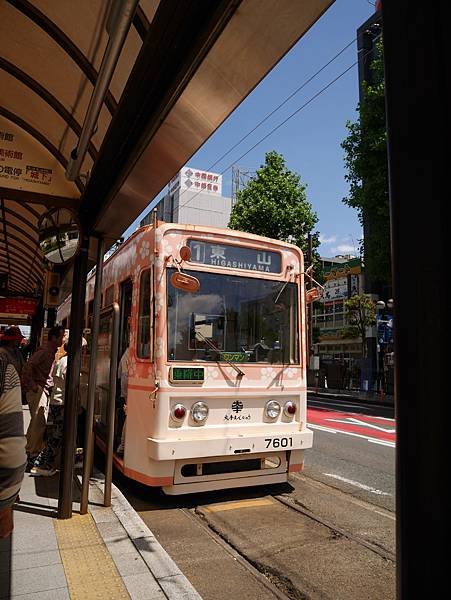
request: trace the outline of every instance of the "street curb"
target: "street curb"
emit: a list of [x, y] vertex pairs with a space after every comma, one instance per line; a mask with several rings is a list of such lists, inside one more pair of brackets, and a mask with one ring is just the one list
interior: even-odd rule
[[[124, 529], [130, 541], [145, 563], [158, 584], [165, 598], [169, 600], [202, 600], [202, 598], [161, 545], [148, 527], [116, 486], [112, 484], [110, 508]], [[94, 468], [93, 476], [90, 481], [90, 486], [94, 492], [97, 501], [100, 492], [103, 501], [104, 485], [104, 474]], [[144, 590], [141, 590], [140, 598], [159, 598], [163, 596], [158, 593], [152, 596], [143, 595]], [[90, 511], [97, 522], [95, 513], [103, 509], [99, 507], [90, 506]], [[107, 538], [103, 539], [108, 547]]]
[[394, 401], [391, 396], [388, 400], [382, 401], [378, 398], [365, 397], [341, 392], [341, 393], [332, 391], [330, 392], [322, 390], [317, 392], [313, 389], [307, 389], [307, 394], [313, 397], [328, 399], [340, 400], [364, 404], [370, 406], [379, 406], [394, 407]]

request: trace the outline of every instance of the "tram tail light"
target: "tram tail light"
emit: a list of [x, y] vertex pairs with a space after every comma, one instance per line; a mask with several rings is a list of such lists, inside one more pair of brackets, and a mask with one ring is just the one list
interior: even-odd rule
[[172, 417], [174, 420], [179, 421], [183, 420], [185, 416], [187, 411], [185, 407], [181, 404], [176, 404], [171, 411]]
[[287, 417], [292, 417], [295, 415], [297, 408], [296, 404], [291, 401], [289, 401], [285, 403], [284, 408], [284, 412]]

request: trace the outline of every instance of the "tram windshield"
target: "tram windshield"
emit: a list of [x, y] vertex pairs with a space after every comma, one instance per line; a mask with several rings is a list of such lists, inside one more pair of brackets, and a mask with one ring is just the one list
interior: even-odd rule
[[168, 360], [177, 361], [224, 361], [279, 364], [299, 364], [298, 313], [298, 296], [296, 284], [227, 274], [209, 273], [188, 271], [200, 280], [200, 290], [196, 293], [187, 293], [173, 287], [169, 281], [174, 269], [167, 269]]

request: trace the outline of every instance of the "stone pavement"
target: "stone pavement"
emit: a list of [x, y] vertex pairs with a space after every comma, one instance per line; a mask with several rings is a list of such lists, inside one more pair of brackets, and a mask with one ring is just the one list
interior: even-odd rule
[[[117, 488], [113, 485], [111, 507], [103, 508], [103, 475], [97, 472], [91, 481], [89, 515], [80, 515], [78, 502], [74, 502], [74, 514], [71, 520], [56, 520], [58, 489], [58, 474], [50, 478], [25, 476], [20, 495], [20, 502], [15, 505], [13, 535], [0, 541], [0, 599], [28, 600], [97, 599], [113, 600], [125, 598], [140, 600], [201, 600], [199, 595]], [[73, 489], [78, 494], [76, 484]]]

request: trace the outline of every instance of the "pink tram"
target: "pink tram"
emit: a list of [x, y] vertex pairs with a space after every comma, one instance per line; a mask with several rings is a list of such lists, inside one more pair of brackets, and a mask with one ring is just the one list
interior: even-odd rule
[[[114, 465], [127, 476], [148, 485], [161, 487], [167, 495], [284, 482], [289, 474], [303, 470], [304, 450], [312, 446], [313, 433], [306, 426], [306, 328], [303, 254], [298, 247], [271, 239], [235, 231], [159, 222], [138, 230], [104, 262], [102, 289], [102, 307], [119, 304], [118, 358], [128, 349], [128, 383], [125, 420], [121, 408], [116, 409], [115, 449], [119, 445], [123, 426], [125, 439], [123, 455], [114, 454]], [[105, 448], [105, 396], [102, 391], [110, 354], [108, 321], [101, 322], [98, 345], [95, 421], [96, 443]], [[86, 317], [88, 328], [92, 312], [95, 274], [88, 279]], [[58, 321], [69, 327], [69, 299], [59, 308]]]

